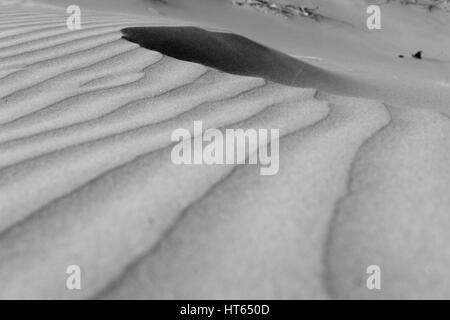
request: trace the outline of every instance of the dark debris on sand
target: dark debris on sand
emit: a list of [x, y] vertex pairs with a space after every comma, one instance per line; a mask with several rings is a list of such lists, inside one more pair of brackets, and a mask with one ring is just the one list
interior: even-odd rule
[[232, 0], [232, 4], [239, 6], [253, 8], [263, 12], [282, 16], [287, 18], [302, 17], [306, 17], [316, 19], [320, 16], [315, 13], [319, 9], [318, 7], [312, 8], [300, 5], [299, 6], [288, 4], [280, 4], [272, 1], [266, 0]]

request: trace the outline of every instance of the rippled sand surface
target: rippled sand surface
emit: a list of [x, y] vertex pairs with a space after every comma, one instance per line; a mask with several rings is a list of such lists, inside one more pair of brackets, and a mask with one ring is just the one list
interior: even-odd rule
[[[171, 25], [161, 17], [150, 21], [119, 14], [88, 14], [81, 31], [71, 32], [65, 26], [66, 13], [29, 9], [0, 12], [0, 298], [224, 298], [228, 299], [369, 298], [449, 298], [450, 243], [450, 118], [441, 112], [388, 105], [380, 101], [329, 94], [322, 90], [287, 86], [259, 78], [229, 74], [203, 65], [179, 60], [122, 39], [122, 27]], [[174, 165], [170, 159], [172, 130], [191, 127], [194, 120], [202, 120], [205, 128], [280, 128], [280, 168], [277, 176], [260, 176], [258, 166], [238, 165]], [[376, 264], [383, 269], [383, 290], [366, 290], [366, 266]], [[83, 290], [66, 290], [66, 266], [76, 264], [83, 270]]]

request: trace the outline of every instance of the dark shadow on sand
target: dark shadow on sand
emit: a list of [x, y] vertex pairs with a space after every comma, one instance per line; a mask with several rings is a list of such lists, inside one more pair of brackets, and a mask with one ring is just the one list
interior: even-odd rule
[[348, 83], [344, 78], [304, 62], [274, 49], [266, 47], [240, 35], [228, 33], [214, 32], [195, 27], [130, 27], [122, 30], [123, 38], [150, 50], [157, 51], [165, 55], [178, 59], [197, 63], [229, 73], [240, 75], [259, 77], [275, 82], [291, 86], [310, 87], [332, 91], [346, 91]]

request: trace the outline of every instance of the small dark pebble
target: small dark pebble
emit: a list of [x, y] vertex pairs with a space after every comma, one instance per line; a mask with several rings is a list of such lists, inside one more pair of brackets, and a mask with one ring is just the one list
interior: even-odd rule
[[418, 59], [422, 59], [422, 51], [420, 51], [416, 52], [416, 53], [412, 55], [412, 57]]

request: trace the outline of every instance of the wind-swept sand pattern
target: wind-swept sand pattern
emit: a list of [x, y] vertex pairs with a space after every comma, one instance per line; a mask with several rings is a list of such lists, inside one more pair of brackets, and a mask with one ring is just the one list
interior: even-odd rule
[[[450, 205], [450, 118], [438, 112], [388, 106], [382, 102], [327, 94], [319, 89], [291, 87], [259, 78], [226, 73], [200, 64], [180, 60], [141, 47], [122, 38], [121, 28], [175, 24], [156, 16], [154, 22], [120, 14], [87, 13], [82, 31], [70, 32], [65, 26], [65, 13], [43, 10], [0, 12], [0, 274], [0, 298], [223, 298], [227, 299], [421, 297], [450, 298], [447, 272], [450, 268], [450, 254], [447, 248]], [[190, 129], [195, 120], [202, 120], [204, 128], [280, 128], [280, 172], [275, 176], [260, 176], [258, 166], [230, 165], [174, 165], [170, 159], [172, 131], [178, 128]], [[368, 291], [365, 286], [366, 267], [378, 263], [383, 269], [383, 291]], [[66, 290], [66, 267], [73, 264], [82, 266], [83, 290]], [[332, 86], [335, 76], [324, 71], [322, 82]], [[304, 83], [321, 81], [302, 74]]]
[[[348, 193], [338, 204], [330, 232], [328, 255], [331, 289], [340, 298], [389, 298], [393, 299], [406, 298], [417, 299], [450, 298], [448, 274], [450, 259], [450, 252], [448, 248], [450, 220], [450, 195], [449, 191], [450, 177], [450, 120], [442, 114], [413, 109], [409, 110], [390, 107], [392, 122], [362, 148], [353, 163]], [[361, 268], [370, 261], [380, 266], [384, 271], [384, 279], [389, 285], [380, 292], [364, 290], [361, 284], [365, 276]]]

